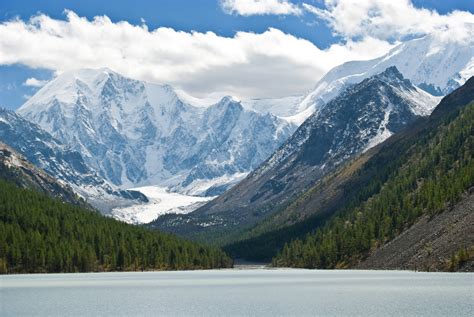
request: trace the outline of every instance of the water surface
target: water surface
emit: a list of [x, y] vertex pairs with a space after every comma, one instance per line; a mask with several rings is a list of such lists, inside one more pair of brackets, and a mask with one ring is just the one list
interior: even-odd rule
[[0, 277], [0, 316], [34, 315], [39, 316], [128, 316], [132, 315], [179, 316], [199, 315], [206, 316], [275, 316], [280, 315], [307, 316], [474, 316], [474, 273], [424, 273], [392, 271], [334, 271], [282, 269], [278, 270], [222, 270], [200, 271], [112, 273], [66, 274], [13, 275]]

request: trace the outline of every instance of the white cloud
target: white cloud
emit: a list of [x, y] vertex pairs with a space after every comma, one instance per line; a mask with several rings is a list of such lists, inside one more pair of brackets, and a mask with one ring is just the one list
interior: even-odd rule
[[92, 20], [77, 16], [73, 11], [66, 11], [67, 20], [54, 19], [45, 15], [38, 15], [25, 22], [19, 19], [0, 23], [0, 65], [19, 63], [34, 68], [45, 68], [59, 73], [74, 69], [108, 67], [129, 77], [153, 82], [170, 84], [193, 95], [202, 96], [218, 92], [230, 94], [240, 98], [276, 97], [303, 93], [312, 88], [319, 78], [331, 68], [348, 60], [373, 58], [382, 55], [392, 46], [386, 42], [368, 36], [359, 42], [350, 40], [343, 44], [335, 44], [323, 51], [310, 42], [273, 28], [262, 33], [238, 32], [232, 37], [223, 37], [211, 32], [185, 32], [163, 27], [149, 31], [146, 25], [133, 25], [127, 22], [113, 22], [106, 16], [96, 17]]
[[325, 8], [318, 8], [308, 4], [302, 4], [305, 9], [315, 14], [320, 18], [328, 22], [329, 26], [338, 34], [347, 38], [353, 38], [369, 36], [383, 40], [403, 39], [408, 36], [413, 36], [429, 34], [448, 40], [461, 41], [469, 39], [474, 22], [474, 16], [471, 12], [455, 11], [442, 15], [432, 10], [415, 7], [410, 0], [324, 0]]
[[302, 12], [301, 8], [287, 0], [221, 0], [220, 3], [222, 8], [226, 13], [231, 14], [236, 14], [244, 16], [259, 15], [300, 15]]
[[[333, 30], [345, 39], [342, 43], [337, 43], [323, 50], [308, 41], [272, 28], [262, 33], [238, 32], [233, 37], [224, 37], [211, 32], [185, 32], [163, 27], [150, 31], [143, 20], [140, 25], [133, 25], [127, 22], [113, 22], [106, 16], [99, 16], [91, 20], [77, 15], [71, 11], [66, 11], [66, 20], [54, 19], [46, 15], [35, 16], [27, 21], [17, 19], [0, 23], [0, 65], [21, 64], [36, 68], [45, 68], [59, 73], [78, 68], [93, 68], [108, 67], [129, 77], [152, 82], [170, 84], [193, 95], [203, 97], [210, 94], [230, 94], [240, 98], [277, 97], [304, 93], [313, 87], [319, 78], [333, 67], [350, 60], [360, 60], [378, 57], [407, 36], [426, 34], [435, 34], [448, 40], [466, 40], [474, 33], [465, 31], [473, 22], [473, 13], [454, 11], [443, 16], [434, 11], [414, 7], [409, 0], [326, 0], [322, 9], [306, 4], [298, 8], [310, 11], [326, 21]], [[234, 6], [240, 11], [231, 11], [240, 14], [264, 14], [259, 12], [295, 12], [295, 5], [287, 1], [222, 1], [222, 7], [227, 3], [251, 5]], [[23, 84], [40, 86], [41, 82], [31, 78]]]
[[41, 87], [45, 85], [48, 81], [46, 80], [40, 80], [33, 77], [29, 78], [23, 83], [24, 86], [37, 87]]

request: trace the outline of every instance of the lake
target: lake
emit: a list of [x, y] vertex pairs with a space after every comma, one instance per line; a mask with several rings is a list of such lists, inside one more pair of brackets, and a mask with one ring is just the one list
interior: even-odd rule
[[393, 271], [337, 271], [282, 269], [244, 269], [239, 270], [184, 271], [170, 272], [91, 273], [83, 274], [45, 274], [0, 276], [0, 316], [34, 315], [39, 316], [127, 316], [134, 315], [175, 316], [199, 315], [206, 316], [275, 316], [279, 315], [344, 316], [474, 316], [474, 273], [428, 273]]

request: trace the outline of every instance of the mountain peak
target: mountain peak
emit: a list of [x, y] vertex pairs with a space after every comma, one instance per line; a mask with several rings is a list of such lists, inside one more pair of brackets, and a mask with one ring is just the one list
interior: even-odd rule
[[102, 75], [109, 75], [113, 74], [115, 75], [122, 76], [108, 67], [102, 67], [100, 68], [82, 68], [71, 70], [64, 72], [57, 77], [58, 78], [62, 76], [69, 76], [81, 79], [81, 78], [88, 77], [96, 77]]
[[[441, 98], [432, 95], [412, 84], [410, 80], [405, 78], [396, 66], [390, 66], [380, 73], [365, 79], [360, 83], [351, 86], [342, 92], [340, 96], [349, 95], [353, 94], [357, 90], [364, 91], [368, 85], [379, 91], [378, 94], [385, 95], [390, 91], [403, 100], [409, 101], [408, 103], [404, 102], [400, 103], [394, 102], [391, 107], [395, 109], [407, 106], [411, 113], [417, 116], [428, 116], [441, 99]], [[321, 108], [327, 107], [324, 104]], [[332, 100], [327, 103], [332, 103]], [[381, 105], [384, 102], [380, 101]]]
[[228, 95], [224, 96], [219, 102], [220, 103], [226, 104], [231, 103], [240, 103], [240, 100], [232, 96]]
[[238, 112], [239, 112], [245, 109], [244, 108], [241, 103], [241, 101], [234, 97], [230, 96], [224, 96], [216, 105], [218, 110], [219, 109], [231, 109]]
[[[396, 87], [401, 90], [410, 91], [417, 90], [416, 86], [414, 86], [410, 80], [405, 78], [401, 72], [400, 72], [396, 66], [390, 66], [383, 71], [370, 77], [363, 80], [362, 82], [373, 83], [377, 83], [377, 85], [385, 85], [383, 86], [390, 85]], [[429, 96], [432, 97], [429, 93], [424, 93]], [[354, 85], [357, 86], [357, 84]]]
[[391, 66], [387, 68], [384, 71], [379, 74], [375, 75], [374, 77], [382, 79], [386, 79], [390, 80], [395, 78], [400, 80], [404, 80], [404, 78], [396, 66]]

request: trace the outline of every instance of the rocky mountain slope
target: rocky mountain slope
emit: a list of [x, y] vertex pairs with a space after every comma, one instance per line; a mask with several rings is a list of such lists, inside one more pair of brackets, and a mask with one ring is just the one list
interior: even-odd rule
[[225, 97], [215, 104], [204, 106], [194, 106], [180, 99], [179, 95], [170, 86], [151, 84], [126, 78], [108, 69], [93, 70], [85, 69], [62, 74], [42, 88], [16, 112], [38, 124], [60, 141], [83, 154], [86, 163], [113, 184], [126, 188], [150, 185], [159, 185], [184, 194], [213, 196], [220, 193], [255, 168], [273, 152], [291, 135], [296, 126], [271, 114], [263, 114], [246, 109], [237, 101], [230, 97]]
[[58, 181], [40, 169], [36, 167], [29, 162], [21, 155], [5, 144], [0, 141], [0, 178], [15, 183], [18, 187], [32, 189], [44, 193], [51, 197], [58, 198], [66, 202], [76, 205], [86, 206], [85, 201], [78, 196], [70, 187], [65, 184]]
[[345, 162], [381, 142], [418, 118], [430, 113], [439, 100], [415, 87], [399, 73], [395, 67], [390, 67], [383, 72], [349, 88], [316, 112], [303, 123], [288, 141], [283, 144], [271, 157], [239, 184], [209, 203], [189, 215], [166, 216], [159, 218], [153, 225], [159, 228], [187, 235], [195, 235], [203, 232], [222, 231], [226, 233], [249, 226], [281, 208], [324, 176]]
[[444, 271], [448, 270], [474, 271], [474, 193], [470, 194], [448, 210], [433, 217], [426, 215], [420, 218], [415, 224], [395, 238], [372, 253], [368, 258], [364, 260], [356, 267], [362, 269], [421, 270], [426, 271]]
[[87, 165], [79, 152], [75, 151], [64, 145], [38, 126], [24, 119], [15, 113], [4, 109], [0, 109], [0, 140], [14, 149], [22, 155], [30, 162], [34, 165], [44, 170], [55, 178], [70, 186], [77, 193], [86, 199], [94, 206], [104, 211], [108, 210], [114, 205], [128, 205], [138, 201], [146, 201], [146, 197], [139, 193], [133, 191], [121, 190], [112, 185], [99, 176], [91, 169]]

